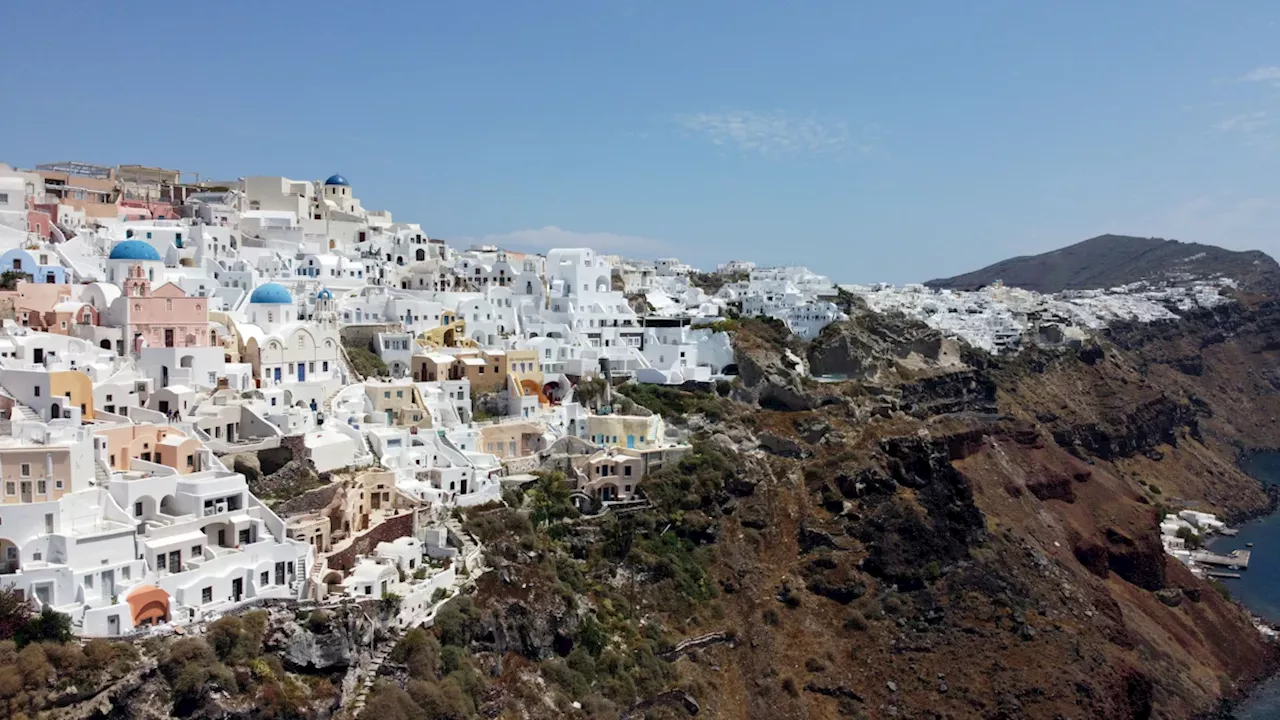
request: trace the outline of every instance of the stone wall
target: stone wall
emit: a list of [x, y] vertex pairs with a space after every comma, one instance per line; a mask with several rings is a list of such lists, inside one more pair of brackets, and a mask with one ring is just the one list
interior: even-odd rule
[[359, 347], [370, 349], [374, 337], [379, 333], [404, 332], [399, 324], [362, 324], [360, 325], [345, 325], [340, 328], [340, 338], [343, 345], [350, 347]]
[[354, 566], [358, 555], [371, 555], [379, 543], [392, 541], [398, 538], [412, 535], [414, 526], [414, 514], [413, 511], [388, 519], [354, 540], [350, 546], [328, 557], [328, 568], [349, 572]]
[[308, 491], [296, 497], [283, 502], [273, 508], [278, 515], [284, 517], [321, 511], [331, 503], [342, 488], [340, 483], [330, 483], [330, 484]]

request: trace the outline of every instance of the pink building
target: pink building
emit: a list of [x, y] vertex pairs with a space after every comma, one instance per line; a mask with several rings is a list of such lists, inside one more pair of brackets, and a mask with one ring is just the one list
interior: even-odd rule
[[138, 352], [144, 347], [206, 347], [217, 343], [209, 327], [207, 302], [205, 298], [187, 296], [182, 289], [171, 283], [166, 283], [153, 291], [141, 265], [135, 265], [130, 270], [129, 276], [123, 284], [124, 297], [120, 300], [126, 303], [127, 336], [133, 339], [134, 352]]

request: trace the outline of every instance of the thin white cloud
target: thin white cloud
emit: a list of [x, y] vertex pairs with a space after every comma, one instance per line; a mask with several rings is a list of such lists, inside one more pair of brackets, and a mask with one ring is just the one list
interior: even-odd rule
[[698, 134], [718, 145], [751, 152], [784, 154], [841, 152], [849, 151], [868, 152], [875, 146], [867, 133], [854, 133], [844, 121], [825, 120], [814, 115], [798, 116], [783, 112], [762, 113], [746, 110], [722, 112], [703, 112], [678, 116], [674, 119], [681, 127]]
[[669, 250], [669, 243], [658, 239], [605, 232], [577, 232], [554, 226], [547, 226], [542, 228], [517, 230], [511, 232], [487, 235], [473, 242], [484, 245], [493, 245], [504, 248], [541, 251], [554, 248], [588, 247], [601, 252], [641, 254]]
[[1263, 82], [1272, 84], [1280, 87], [1280, 66], [1265, 66], [1256, 68], [1238, 79], [1242, 82]]
[[1224, 132], [1243, 133], [1252, 133], [1264, 128], [1270, 124], [1269, 114], [1265, 111], [1256, 111], [1236, 115], [1222, 120], [1216, 125], [1217, 129]]

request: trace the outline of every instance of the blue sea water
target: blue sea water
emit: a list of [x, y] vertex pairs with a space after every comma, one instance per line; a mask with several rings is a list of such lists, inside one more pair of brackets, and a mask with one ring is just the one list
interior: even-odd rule
[[[1255, 614], [1273, 623], [1280, 623], [1280, 512], [1242, 525], [1238, 537], [1219, 537], [1210, 542], [1212, 549], [1223, 552], [1253, 544], [1249, 567], [1239, 579], [1224, 581], [1233, 595]], [[1280, 678], [1274, 678], [1259, 686], [1235, 712], [1236, 720], [1274, 720], [1280, 717]], [[1258, 453], [1247, 458], [1242, 468], [1265, 485], [1280, 485], [1280, 453]]]

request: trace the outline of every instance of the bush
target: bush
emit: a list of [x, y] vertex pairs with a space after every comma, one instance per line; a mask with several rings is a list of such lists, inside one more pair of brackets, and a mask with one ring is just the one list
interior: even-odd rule
[[445, 588], [441, 587], [434, 590], [430, 601], [434, 604], [443, 600], [449, 596], [449, 591]]
[[308, 629], [315, 634], [323, 634], [329, 632], [331, 628], [331, 617], [329, 613], [323, 610], [315, 610], [310, 613], [307, 622]]
[[165, 659], [161, 666], [179, 707], [188, 709], [201, 700], [211, 691], [221, 689], [231, 693], [239, 691], [233, 673], [219, 661], [216, 653], [203, 638], [189, 637], [179, 639], [172, 643]]
[[1201, 536], [1192, 529], [1188, 527], [1180, 527], [1176, 532], [1177, 537], [1184, 539], [1187, 548], [1193, 550], [1200, 549], [1203, 544]]
[[39, 614], [31, 618], [19, 628], [14, 637], [17, 647], [21, 648], [31, 643], [44, 642], [65, 643], [72, 639], [70, 616], [57, 612], [46, 605]]
[[352, 368], [357, 373], [365, 377], [384, 377], [390, 375], [387, 366], [379, 356], [364, 347], [344, 345]]
[[380, 609], [385, 613], [394, 615], [399, 612], [403, 599], [400, 595], [392, 592], [384, 592], [380, 599]]
[[416, 580], [422, 580], [426, 579], [427, 575], [427, 570], [425, 566], [420, 566], [416, 568], [413, 574], [413, 578]]
[[221, 661], [237, 664], [244, 664], [261, 654], [263, 638], [265, 634], [268, 617], [266, 612], [261, 610], [246, 613], [242, 616], [225, 616], [211, 623], [206, 632], [206, 640]]
[[439, 635], [440, 640], [443, 645], [455, 645], [465, 647], [469, 642], [479, 617], [479, 612], [471, 598], [464, 595], [452, 600], [443, 605], [437, 613], [435, 620], [435, 627]]
[[396, 645], [390, 656], [392, 661], [405, 664], [411, 677], [424, 680], [435, 680], [440, 677], [441, 647], [435, 636], [420, 627], [409, 630]]

